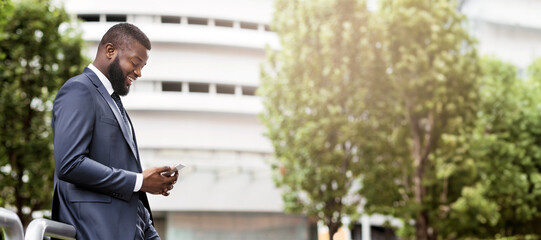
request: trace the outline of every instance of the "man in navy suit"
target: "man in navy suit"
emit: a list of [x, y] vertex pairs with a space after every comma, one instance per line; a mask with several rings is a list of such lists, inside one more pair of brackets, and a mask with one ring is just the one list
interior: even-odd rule
[[153, 226], [151, 212], [146, 193], [168, 195], [176, 182], [178, 174], [171, 176], [162, 175], [163, 172], [170, 172], [174, 169], [167, 166], [150, 168], [142, 171], [133, 125], [122, 104], [120, 97], [128, 94], [130, 87], [141, 75], [142, 68], [146, 65], [151, 44], [146, 35], [136, 26], [126, 23], [121, 23], [110, 28], [100, 41], [94, 62], [79, 75], [68, 80], [59, 91], [54, 102], [52, 123], [53, 127], [55, 162], [55, 184], [52, 213], [53, 220], [71, 224], [76, 228], [78, 240], [93, 239], [107, 240], [134, 239], [160, 239]]

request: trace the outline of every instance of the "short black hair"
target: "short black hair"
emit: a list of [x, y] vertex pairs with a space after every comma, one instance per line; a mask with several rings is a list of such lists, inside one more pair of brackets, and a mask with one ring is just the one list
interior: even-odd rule
[[151, 50], [151, 44], [148, 38], [139, 28], [132, 24], [128, 23], [120, 23], [111, 27], [105, 34], [102, 38], [100, 42], [100, 47], [107, 43], [112, 43], [115, 47], [119, 48], [123, 48], [127, 44], [128, 44], [134, 40], [144, 46], [147, 50]]

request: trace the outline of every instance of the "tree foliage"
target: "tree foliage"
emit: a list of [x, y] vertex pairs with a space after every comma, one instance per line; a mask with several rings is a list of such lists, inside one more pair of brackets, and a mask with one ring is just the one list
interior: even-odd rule
[[[264, 74], [262, 89], [266, 111], [263, 116], [279, 160], [276, 168], [282, 170], [277, 178], [278, 185], [286, 188], [284, 199], [290, 208], [324, 218], [319, 209], [329, 209], [328, 203], [317, 205], [317, 201], [325, 202], [327, 196], [314, 194], [328, 188], [324, 184], [343, 179], [351, 181], [355, 177], [362, 181], [360, 194], [366, 198], [365, 210], [394, 215], [408, 222], [415, 219], [417, 239], [436, 238], [439, 219], [448, 217], [451, 203], [459, 197], [463, 185], [468, 184], [467, 180], [474, 177], [470, 171], [473, 161], [462, 154], [457, 156], [457, 148], [464, 153], [468, 148], [460, 148], [462, 142], [459, 136], [473, 126], [477, 103], [477, 78], [479, 74], [473, 42], [462, 25], [464, 18], [449, 1], [405, 1], [381, 1], [381, 11], [375, 14], [366, 11], [363, 1], [304, 1], [279, 3], [274, 26], [281, 39], [282, 51], [270, 55], [273, 72]], [[344, 158], [332, 158], [340, 148], [340, 142], [354, 147], [354, 163], [348, 165], [353, 174], [345, 174], [339, 171]], [[344, 136], [345, 141], [335, 141], [336, 136]], [[332, 161], [319, 160], [328, 155]], [[344, 192], [332, 197], [346, 196]], [[328, 168], [329, 174], [321, 171]]]
[[263, 68], [262, 81], [259, 93], [263, 98], [265, 109], [260, 118], [268, 129], [267, 134], [272, 141], [277, 161], [272, 165], [276, 172], [275, 179], [278, 186], [285, 190], [283, 195], [286, 211], [301, 212], [324, 222], [329, 228], [329, 235], [333, 235], [341, 225], [342, 216], [356, 214], [360, 199], [356, 194], [356, 180], [361, 172], [362, 150], [364, 144], [370, 144], [363, 135], [368, 134], [362, 115], [366, 93], [363, 80], [373, 73], [365, 70], [376, 66], [376, 48], [368, 42], [376, 36], [369, 31], [370, 15], [363, 1], [353, 1], [325, 0], [305, 1], [277, 0], [272, 28], [280, 37], [282, 49], [277, 52], [269, 50], [267, 65]]
[[[385, 91], [375, 93], [386, 97], [380, 98], [386, 108], [375, 108], [373, 112], [379, 112], [379, 117], [372, 120], [393, 126], [392, 131], [380, 131], [382, 140], [389, 139], [386, 143], [394, 154], [383, 153], [378, 157], [370, 159], [372, 167], [383, 166], [380, 171], [366, 171], [367, 177], [363, 179], [363, 193], [367, 198], [367, 209], [381, 211], [398, 216], [406, 221], [415, 220], [415, 235], [417, 239], [437, 239], [440, 220], [447, 218], [450, 203], [460, 196], [461, 184], [467, 184], [464, 180], [464, 175], [469, 175], [467, 166], [473, 162], [463, 154], [466, 148], [461, 146], [461, 135], [469, 130], [474, 122], [478, 98], [477, 81], [479, 74], [476, 52], [471, 38], [463, 26], [465, 18], [457, 10], [452, 1], [444, 0], [414, 0], [390, 1], [382, 0], [379, 15], [384, 26], [384, 34], [382, 43], [387, 75], [387, 79], [367, 79], [371, 81], [387, 81]], [[372, 187], [380, 184], [387, 186], [394, 191], [384, 195], [376, 193]], [[384, 171], [394, 168], [390, 175]], [[387, 136], [399, 136], [399, 138], [391, 138]]]
[[483, 63], [483, 74], [481, 91], [481, 99], [475, 131], [471, 133], [471, 145], [470, 155], [476, 159], [477, 184], [474, 186], [463, 189], [463, 196], [453, 204], [453, 213], [449, 222], [455, 226], [456, 236], [461, 237], [481, 237], [485, 238], [536, 235], [541, 235], [541, 231], [538, 226], [541, 222], [540, 202], [541, 198], [541, 109], [539, 93], [541, 85], [539, 74], [541, 67], [541, 60], [534, 62], [528, 71], [529, 79], [518, 79], [516, 67], [494, 59], [486, 59]]
[[[0, 41], [2, 41], [5, 37], [4, 31], [3, 30], [7, 22], [7, 18], [11, 16], [13, 12], [13, 4], [8, 0], [0, 0]], [[4, 59], [5, 57], [5, 53], [1, 52], [0, 53], [0, 60]]]
[[53, 180], [54, 165], [50, 112], [55, 93], [69, 77], [79, 74], [86, 62], [81, 53], [83, 42], [79, 34], [68, 24], [69, 18], [63, 9], [51, 5], [48, 1], [30, 0], [14, 1], [14, 13], [5, 19], [6, 23], [2, 33], [3, 38], [0, 44], [0, 51], [4, 56], [0, 65], [0, 135], [0, 206], [14, 208], [25, 226], [30, 222], [34, 211], [50, 209]]
[[357, 216], [356, 204], [363, 207], [365, 212], [391, 215], [404, 220], [403, 237], [421, 239], [455, 239], [466, 238], [535, 237], [541, 234], [538, 226], [541, 222], [541, 158], [541, 59], [528, 68], [527, 79], [520, 79], [514, 66], [491, 59], [478, 59], [474, 42], [465, 29], [465, 17], [457, 11], [454, 0], [381, 0], [379, 12], [368, 12], [363, 1], [313, 1], [278, 1], [272, 28], [280, 35], [282, 50], [269, 52], [267, 64], [263, 68], [262, 85], [259, 92], [263, 99], [265, 110], [261, 116], [274, 146], [277, 160], [273, 164], [276, 184], [284, 189], [284, 200], [287, 210], [305, 213], [325, 222], [332, 233], [338, 227], [342, 216]]

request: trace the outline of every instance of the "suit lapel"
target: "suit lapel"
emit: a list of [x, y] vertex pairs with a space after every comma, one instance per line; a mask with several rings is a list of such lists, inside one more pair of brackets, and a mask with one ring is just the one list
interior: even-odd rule
[[[138, 148], [135, 134], [135, 131], [133, 127], [133, 123], [132, 123], [131, 119], [127, 113], [126, 113], [128, 120], [132, 127], [132, 132], [134, 147], [136, 151]], [[137, 166], [140, 172], [142, 172], [142, 169], [141, 164], [138, 164]], [[136, 159], [139, 160], [139, 155], [138, 150], [136, 153]]]
[[115, 103], [97, 76], [93, 72], [91, 69], [85, 68], [84, 72], [89, 78], [96, 87], [98, 91], [106, 102], [113, 113], [116, 119], [119, 124], [125, 140], [129, 145], [134, 156], [137, 161], [139, 161], [138, 155], [135, 144], [134, 139], [130, 139], [129, 128], [125, 123], [119, 110]]

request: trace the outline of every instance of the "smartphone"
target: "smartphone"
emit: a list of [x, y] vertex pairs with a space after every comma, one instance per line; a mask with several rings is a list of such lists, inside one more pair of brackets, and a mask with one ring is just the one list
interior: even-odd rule
[[176, 165], [172, 171], [168, 172], [162, 172], [161, 175], [165, 177], [169, 177], [174, 175], [173, 174], [177, 171], [181, 171], [180, 170], [185, 167], [184, 165], [179, 163], [179, 164]]

